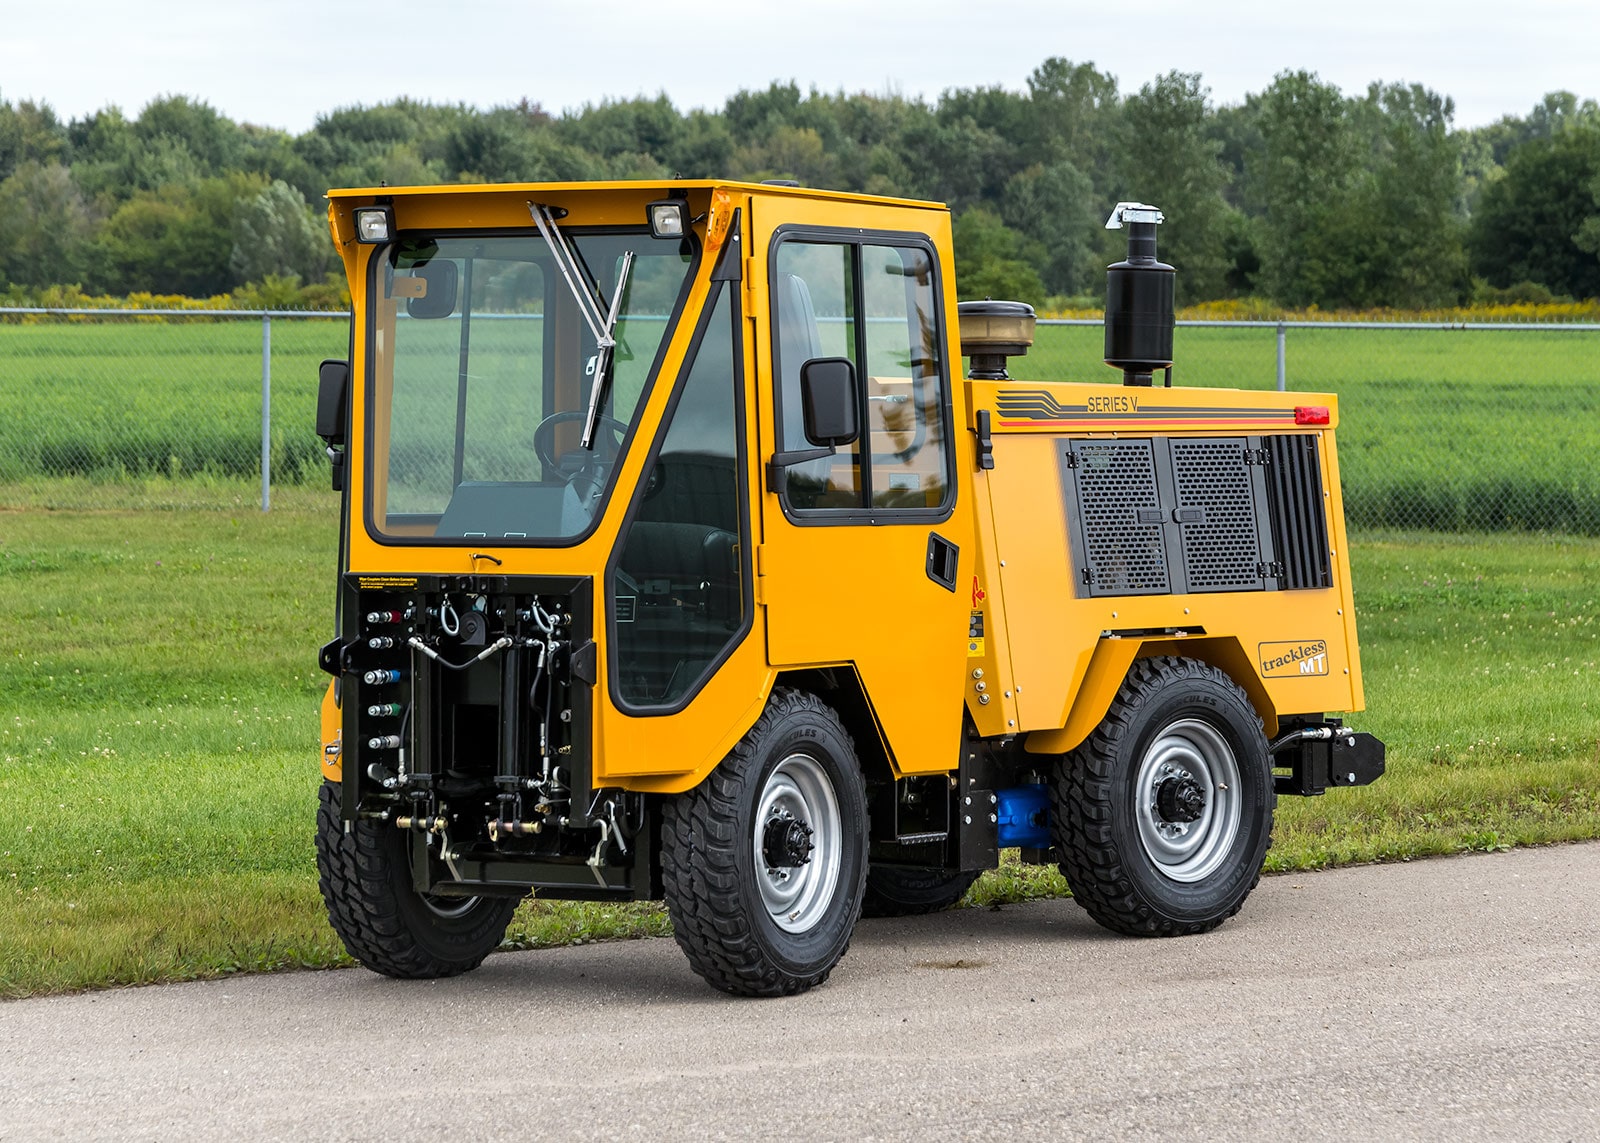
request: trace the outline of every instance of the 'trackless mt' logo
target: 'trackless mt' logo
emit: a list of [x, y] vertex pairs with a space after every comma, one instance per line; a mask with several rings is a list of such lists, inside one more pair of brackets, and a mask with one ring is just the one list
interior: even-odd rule
[[1326, 640], [1298, 640], [1292, 641], [1261, 643], [1258, 648], [1261, 673], [1263, 678], [1275, 678], [1309, 676], [1327, 676], [1329, 672]]

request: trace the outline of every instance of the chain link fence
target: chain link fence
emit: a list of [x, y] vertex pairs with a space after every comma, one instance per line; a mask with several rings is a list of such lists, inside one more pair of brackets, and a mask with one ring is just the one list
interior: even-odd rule
[[269, 508], [273, 494], [294, 488], [326, 488], [328, 464], [314, 431], [318, 363], [323, 359], [349, 356], [349, 314], [288, 311], [25, 310], [0, 308], [0, 509]]
[[[1325, 322], [1180, 322], [1175, 339], [1175, 385], [1336, 393], [1341, 407], [1340, 460], [1347, 516], [1352, 527], [1459, 532], [1534, 530], [1600, 535], [1600, 325], [1503, 325]], [[318, 362], [349, 355], [349, 316], [342, 313], [203, 311], [55, 311], [0, 309], [0, 509], [263, 508], [302, 489], [322, 495], [327, 487], [327, 463], [313, 430]], [[1098, 321], [1044, 320], [1028, 357], [1010, 363], [1018, 379], [1113, 382], [1118, 375], [1102, 364], [1103, 336]]]
[[[1600, 324], [1303, 322], [1180, 322], [1175, 335], [1173, 385], [1336, 393], [1340, 407], [1339, 458], [1347, 519], [1352, 528], [1457, 532], [1542, 531], [1600, 535]], [[1041, 321], [1030, 356], [1013, 364], [1013, 375], [1051, 380], [1114, 381], [1119, 376], [1100, 362], [1104, 348], [1101, 322]]]

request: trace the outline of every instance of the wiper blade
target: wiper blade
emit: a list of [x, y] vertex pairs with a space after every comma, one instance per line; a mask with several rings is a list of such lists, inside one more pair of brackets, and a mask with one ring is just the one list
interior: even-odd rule
[[585, 450], [592, 450], [615, 344], [613, 334], [635, 256], [633, 251], [624, 251], [617, 282], [609, 308], [603, 308], [601, 297], [556, 223], [554, 213], [549, 206], [531, 202], [527, 204], [534, 220], [596, 341], [597, 347], [594, 370], [580, 444]]

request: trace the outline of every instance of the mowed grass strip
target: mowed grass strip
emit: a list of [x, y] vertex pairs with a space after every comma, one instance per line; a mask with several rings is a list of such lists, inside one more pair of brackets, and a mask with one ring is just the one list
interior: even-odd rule
[[[318, 771], [316, 709], [324, 684], [313, 659], [330, 626], [336, 522], [332, 495], [308, 496], [300, 508], [270, 513], [0, 513], [0, 802], [0, 995], [11, 997], [91, 987], [349, 963], [322, 914], [311, 839]], [[1475, 538], [1393, 535], [1367, 537], [1354, 546], [1369, 712], [1354, 721], [1390, 743], [1390, 773], [1374, 787], [1282, 801], [1269, 869], [1284, 870], [1600, 836], [1600, 756], [1594, 695], [1600, 676], [1600, 541], [1526, 536]], [[518, 948], [669, 932], [659, 907], [525, 903], [508, 940]], [[993, 903], [1065, 891], [1055, 872], [1010, 864], [980, 881], [969, 900]]]

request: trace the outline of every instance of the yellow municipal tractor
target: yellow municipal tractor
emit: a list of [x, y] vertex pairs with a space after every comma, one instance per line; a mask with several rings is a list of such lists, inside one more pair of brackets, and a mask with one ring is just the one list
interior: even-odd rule
[[1109, 269], [1105, 385], [1011, 380], [1007, 365], [1032, 342], [1033, 312], [1013, 302], [956, 303], [949, 213], [943, 206], [778, 185], [685, 180], [333, 191], [328, 219], [354, 298], [350, 359], [322, 365], [317, 418], [343, 498], [336, 636], [320, 653], [327, 673], [317, 851], [329, 918], [353, 956], [376, 972], [417, 979], [468, 971], [498, 945], [519, 899], [664, 900], [691, 967], [715, 987], [740, 994], [792, 994], [824, 981], [844, 953], [859, 915], [931, 911], [953, 904], [1006, 847], [1061, 866], [1079, 904], [1120, 934], [1176, 935], [1207, 931], [1237, 911], [1260, 876], [1278, 794], [1312, 795], [1382, 774], [1383, 745], [1327, 716], [1363, 705], [1335, 443], [1334, 396], [1171, 387], [1173, 269], [1157, 261], [1155, 208], [1119, 203], [1109, 225], [1129, 229], [1129, 259]]

